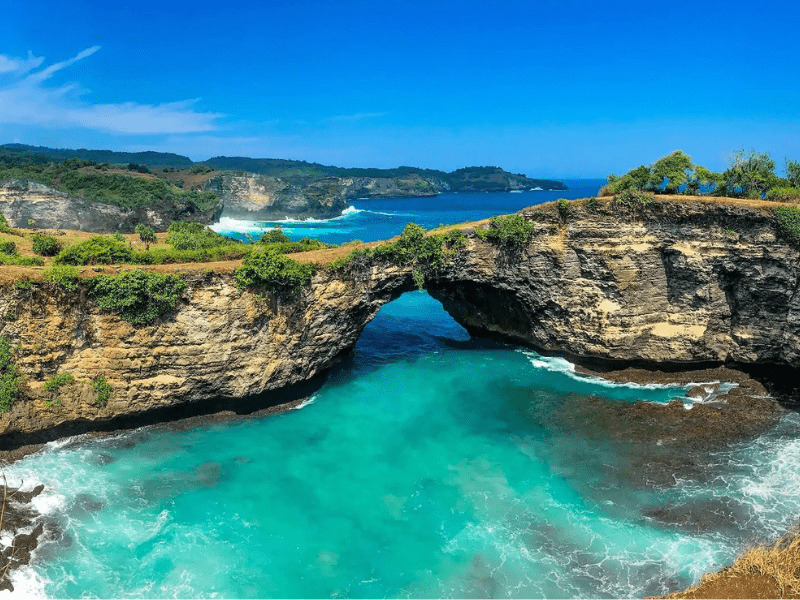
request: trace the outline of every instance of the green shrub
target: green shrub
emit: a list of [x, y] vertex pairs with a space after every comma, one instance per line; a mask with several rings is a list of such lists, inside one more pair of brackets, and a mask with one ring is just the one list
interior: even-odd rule
[[48, 235], [38, 234], [34, 234], [32, 240], [33, 252], [42, 256], [55, 256], [61, 249], [61, 243], [53, 237]]
[[108, 401], [110, 398], [113, 387], [107, 383], [105, 376], [99, 375], [92, 380], [93, 390], [98, 394], [95, 403], [101, 406], [106, 406]]
[[69, 372], [64, 372], [53, 376], [43, 383], [43, 389], [46, 391], [54, 391], [65, 385], [72, 384], [75, 380], [74, 376]]
[[599, 204], [596, 197], [591, 197], [586, 200], [585, 203], [587, 209], [593, 212], [597, 211], [599, 207]]
[[33, 285], [33, 280], [29, 277], [26, 276], [13, 282], [13, 286], [15, 289], [26, 290], [31, 289]]
[[775, 209], [777, 219], [780, 231], [795, 243], [800, 243], [800, 207], [790, 206], [780, 206]]
[[210, 248], [223, 245], [228, 245], [236, 242], [209, 229], [201, 223], [195, 222], [176, 222], [170, 224], [167, 237], [166, 242], [178, 250], [197, 250]]
[[184, 280], [172, 274], [164, 274], [147, 271], [135, 270], [113, 276], [101, 275], [89, 281], [91, 297], [101, 309], [117, 313], [123, 319], [135, 325], [144, 325], [152, 323], [174, 309], [182, 293], [187, 288]]
[[419, 289], [423, 289], [425, 277], [436, 272], [448, 261], [456, 257], [466, 245], [466, 238], [461, 230], [454, 230], [444, 234], [425, 235], [425, 229], [413, 223], [409, 223], [398, 240], [379, 246], [375, 249], [363, 248], [354, 249], [348, 256], [334, 260], [327, 268], [332, 271], [345, 271], [350, 274], [357, 272], [365, 272], [375, 264], [381, 262], [387, 262], [400, 266], [412, 266], [412, 279]]
[[139, 235], [140, 240], [145, 244], [145, 249], [148, 250], [151, 243], [155, 243], [157, 240], [156, 235], [153, 229], [147, 225], [141, 224], [137, 224], [135, 228], [135, 232]]
[[796, 187], [778, 187], [770, 189], [767, 193], [767, 199], [775, 201], [796, 203], [800, 202], [800, 188]]
[[9, 411], [22, 392], [22, 386], [23, 378], [19, 372], [14, 362], [16, 353], [16, 349], [12, 347], [10, 341], [6, 338], [0, 336], [0, 413]]
[[0, 241], [0, 253], [11, 255], [16, 255], [17, 253], [16, 247], [16, 243], [12, 241]]
[[564, 221], [568, 220], [571, 212], [571, 208], [568, 200], [562, 198], [557, 201], [557, 206], [559, 215]]
[[28, 266], [40, 266], [44, 264], [43, 258], [36, 256], [23, 256], [15, 254], [10, 254], [0, 253], [0, 264], [5, 265]]
[[58, 285], [68, 290], [73, 291], [79, 288], [79, 278], [80, 272], [76, 267], [69, 265], [55, 265], [43, 273], [43, 278], [46, 282]]
[[286, 243], [291, 241], [289, 237], [285, 235], [280, 227], [277, 227], [273, 229], [264, 233], [259, 241], [264, 244]]
[[0, 232], [10, 234], [14, 233], [14, 231], [8, 224], [6, 217], [0, 212]]
[[113, 239], [118, 242], [125, 244], [127, 243], [127, 239], [118, 231], [116, 231], [111, 234]]
[[205, 249], [191, 250], [179, 250], [172, 248], [162, 248], [146, 251], [133, 251], [130, 262], [134, 264], [166, 264], [190, 262], [203, 262], [241, 259], [254, 249], [250, 245], [238, 243], [232, 243]]
[[485, 230], [481, 229], [476, 229], [476, 234], [483, 239], [500, 243], [504, 245], [516, 248], [521, 248], [529, 244], [533, 238], [535, 231], [535, 227], [534, 223], [529, 221], [519, 214], [514, 214], [502, 217], [493, 217], [490, 219], [489, 228]]
[[54, 258], [54, 264], [66, 264], [77, 266], [96, 264], [115, 264], [131, 262], [132, 252], [128, 246], [110, 237], [100, 236], [94, 236], [89, 239], [64, 249]]
[[642, 208], [654, 201], [653, 195], [632, 189], [627, 189], [616, 194], [614, 197], [615, 202], [619, 205], [631, 208]]
[[268, 247], [255, 249], [245, 257], [243, 265], [235, 270], [236, 285], [241, 289], [265, 290], [276, 293], [295, 294], [304, 286], [309, 284], [316, 270], [315, 266], [311, 264], [302, 264], [276, 252]]

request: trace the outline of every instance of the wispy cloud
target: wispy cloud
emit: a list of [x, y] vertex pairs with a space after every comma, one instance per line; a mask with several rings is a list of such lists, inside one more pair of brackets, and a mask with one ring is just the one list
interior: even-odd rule
[[72, 58], [41, 68], [45, 59], [29, 54], [27, 59], [18, 59], [0, 54], [0, 124], [37, 125], [47, 127], [75, 127], [106, 132], [132, 134], [181, 134], [212, 131], [216, 129], [215, 121], [224, 115], [218, 113], [204, 112], [195, 109], [197, 99], [153, 104], [145, 104], [132, 101], [120, 103], [91, 103], [85, 90], [77, 82], [53, 87], [48, 81], [54, 74], [92, 55], [99, 50], [100, 46], [93, 46], [80, 52]]
[[40, 66], [44, 60], [44, 57], [36, 57], [29, 50], [27, 58], [17, 58], [2, 54], [0, 54], [0, 74], [11, 73], [25, 73]]

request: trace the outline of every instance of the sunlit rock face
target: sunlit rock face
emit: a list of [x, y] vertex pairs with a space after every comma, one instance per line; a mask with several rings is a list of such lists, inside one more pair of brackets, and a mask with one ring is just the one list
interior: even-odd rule
[[6, 218], [10, 226], [20, 228], [64, 229], [103, 233], [114, 231], [129, 233], [140, 223], [146, 224], [158, 231], [165, 231], [173, 220], [190, 220], [208, 224], [218, 219], [222, 209], [221, 201], [207, 211], [196, 210], [192, 207], [179, 205], [169, 209], [157, 206], [149, 206], [130, 209], [88, 200], [67, 194], [43, 184], [23, 179], [12, 179], [0, 183], [0, 211]]

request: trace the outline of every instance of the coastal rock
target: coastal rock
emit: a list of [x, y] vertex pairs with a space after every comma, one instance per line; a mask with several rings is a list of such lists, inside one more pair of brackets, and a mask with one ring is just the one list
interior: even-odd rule
[[193, 220], [209, 224], [217, 219], [221, 210], [221, 203], [206, 212], [191, 212], [188, 207], [179, 207], [176, 211], [154, 206], [129, 209], [73, 196], [40, 183], [24, 179], [11, 179], [0, 183], [0, 211], [6, 218], [10, 226], [18, 228], [34, 227], [48, 229], [67, 229], [103, 233], [114, 231], [129, 233], [140, 223], [147, 224], [157, 231], [165, 231], [173, 220]]
[[[605, 200], [593, 208], [574, 201], [566, 221], [553, 203], [522, 211], [536, 225], [532, 243], [519, 249], [484, 240], [467, 230], [467, 245], [458, 260], [426, 278], [426, 286], [456, 320], [473, 333], [513, 340], [544, 351], [621, 366], [712, 364], [775, 365], [774, 371], [792, 373], [800, 366], [800, 252], [778, 235], [770, 204], [697, 200], [660, 200], [638, 212]], [[128, 426], [159, 410], [180, 407], [187, 417], [200, 402], [221, 398], [244, 399], [307, 381], [329, 369], [341, 355], [354, 347], [360, 333], [382, 305], [415, 287], [411, 267], [372, 262], [356, 273], [334, 273], [321, 269], [297, 299], [267, 299], [236, 289], [232, 275], [195, 269], [187, 274], [188, 290], [176, 313], [153, 325], [135, 328], [115, 315], [102, 312], [83, 295], [44, 286], [21, 290], [8, 285], [0, 296], [0, 314], [15, 314], [17, 319], [0, 322], [0, 334], [20, 346], [18, 365], [29, 380], [26, 396], [0, 417], [0, 444], [7, 449], [45, 439], [100, 427], [126, 416]], [[78, 380], [54, 393], [42, 390], [44, 379], [68, 370]], [[99, 405], [90, 380], [102, 374], [114, 389], [106, 406]]]
[[205, 184], [205, 190], [214, 192], [221, 198], [224, 205], [222, 216], [233, 218], [255, 220], [279, 220], [289, 218], [330, 218], [339, 216], [347, 205], [347, 186], [342, 184], [340, 178], [327, 178], [318, 180], [304, 187], [290, 184], [279, 178], [253, 174], [245, 174], [239, 175], [226, 173], [209, 179]]

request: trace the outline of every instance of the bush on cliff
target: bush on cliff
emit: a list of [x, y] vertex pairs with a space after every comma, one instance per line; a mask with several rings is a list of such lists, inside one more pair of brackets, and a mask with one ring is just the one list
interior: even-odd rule
[[170, 245], [177, 250], [196, 250], [212, 248], [218, 246], [234, 244], [236, 241], [221, 235], [209, 229], [203, 224], [196, 222], [174, 222], [169, 225], [166, 241]]
[[54, 259], [54, 264], [65, 264], [77, 266], [96, 264], [115, 264], [131, 262], [132, 253], [131, 249], [123, 243], [107, 236], [94, 236], [89, 239], [61, 250]]
[[409, 223], [396, 241], [381, 245], [373, 249], [367, 248], [357, 248], [345, 257], [334, 260], [328, 268], [332, 271], [344, 271], [348, 274], [362, 273], [368, 270], [376, 263], [390, 263], [399, 266], [412, 267], [412, 276], [416, 285], [422, 290], [424, 286], [425, 277], [437, 272], [449, 261], [457, 257], [466, 245], [466, 238], [461, 230], [453, 230], [445, 234], [437, 234], [425, 235], [425, 229], [414, 223]]
[[61, 243], [53, 237], [48, 235], [38, 234], [34, 234], [32, 238], [32, 246], [33, 252], [42, 256], [55, 256], [61, 249]]
[[787, 187], [778, 187], [771, 189], [767, 192], [767, 199], [780, 202], [800, 203], [800, 187]]
[[43, 387], [44, 391], [55, 391], [64, 386], [75, 382], [74, 376], [69, 372], [65, 372], [54, 375], [44, 382]]
[[284, 234], [281, 227], [276, 227], [268, 231], [263, 234], [260, 240], [260, 242], [264, 244], [287, 243], [291, 241], [289, 237]]
[[243, 289], [264, 290], [275, 293], [296, 295], [303, 286], [309, 284], [316, 270], [314, 264], [302, 264], [281, 254], [268, 247], [255, 249], [246, 256], [242, 265], [235, 270], [235, 276], [237, 287]]
[[43, 273], [43, 277], [44, 281], [64, 288], [71, 291], [77, 290], [79, 285], [79, 278], [80, 272], [76, 267], [69, 265], [55, 265]]
[[7, 338], [0, 336], [0, 414], [10, 410], [14, 403], [21, 394], [23, 378], [19, 372], [14, 362], [16, 351]]
[[90, 296], [101, 309], [117, 313], [123, 319], [135, 325], [144, 325], [152, 323], [174, 309], [182, 293], [186, 288], [186, 282], [178, 276], [147, 271], [135, 270], [113, 276], [101, 275], [88, 281], [90, 288]]
[[5, 216], [0, 212], [0, 233], [4, 233], [11, 234], [15, 231], [9, 226]]
[[164, 264], [237, 260], [245, 256], [253, 249], [249, 246], [241, 243], [232, 243], [203, 249], [189, 250], [179, 250], [172, 248], [158, 248], [147, 251], [133, 251], [129, 262], [135, 264]]
[[783, 234], [796, 244], [800, 242], [800, 207], [790, 206], [779, 206], [775, 210], [779, 228]]
[[12, 241], [0, 241], [0, 253], [11, 255], [17, 255], [16, 243]]
[[0, 252], [0, 265], [32, 266], [41, 266], [44, 262], [42, 258], [35, 256], [23, 256], [15, 254], [7, 254]]
[[488, 229], [476, 229], [476, 234], [482, 239], [502, 244], [510, 247], [519, 249], [529, 244], [533, 238], [535, 230], [535, 226], [533, 222], [529, 221], [519, 214], [513, 214], [508, 216], [492, 217], [490, 220]]

